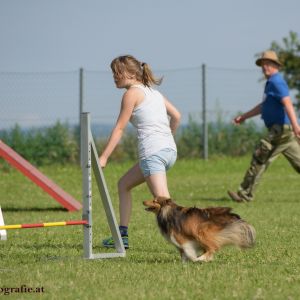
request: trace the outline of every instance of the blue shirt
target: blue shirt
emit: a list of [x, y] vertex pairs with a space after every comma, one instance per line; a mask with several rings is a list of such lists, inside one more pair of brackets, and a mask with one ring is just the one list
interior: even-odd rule
[[264, 122], [267, 127], [270, 127], [275, 124], [283, 125], [286, 124], [291, 124], [289, 119], [282, 103], [282, 99], [287, 96], [289, 96], [289, 90], [288, 86], [286, 82], [283, 78], [280, 73], [275, 73], [267, 80], [264, 92], [264, 100], [262, 104], [262, 108], [261, 115]]

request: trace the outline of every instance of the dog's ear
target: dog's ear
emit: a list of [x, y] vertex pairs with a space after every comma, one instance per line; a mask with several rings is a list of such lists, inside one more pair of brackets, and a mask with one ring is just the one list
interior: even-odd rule
[[167, 205], [171, 203], [172, 203], [172, 202], [171, 198], [165, 197], [164, 197], [158, 196], [160, 197], [156, 197], [154, 201], [160, 205], [163, 206]]

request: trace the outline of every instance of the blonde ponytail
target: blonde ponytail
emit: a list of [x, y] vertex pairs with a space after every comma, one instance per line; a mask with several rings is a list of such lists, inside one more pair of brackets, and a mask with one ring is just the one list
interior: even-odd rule
[[163, 77], [159, 78], [155, 78], [152, 72], [152, 71], [147, 63], [142, 63], [141, 65], [143, 70], [142, 81], [145, 86], [158, 85], [160, 85], [162, 82]]

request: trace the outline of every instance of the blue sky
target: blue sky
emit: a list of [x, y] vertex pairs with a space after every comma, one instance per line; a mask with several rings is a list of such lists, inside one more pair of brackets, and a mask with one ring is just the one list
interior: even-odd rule
[[267, 0], [226, 0], [222, 1], [210, 0], [187, 0], [183, 1], [167, 0], [153, 0], [149, 1], [139, 0], [107, 0], [0, 0], [0, 71], [41, 71], [76, 70], [80, 67], [93, 70], [108, 70], [110, 61], [116, 56], [126, 53], [130, 53], [147, 62], [157, 69], [167, 69], [198, 66], [204, 63], [213, 66], [235, 68], [254, 68], [254, 54], [268, 48], [273, 40], [280, 41], [292, 30], [299, 31], [300, 23], [299, 19], [300, 1], [296, 0], [275, 1]]
[[[153, 0], [149, 1], [139, 0], [0, 0], [0, 117], [0, 127], [7, 126], [26, 118], [28, 124], [34, 124], [44, 120], [51, 122], [57, 118], [73, 121], [78, 118], [78, 79], [77, 72], [81, 66], [88, 71], [97, 71], [101, 73], [90, 73], [91, 82], [86, 90], [87, 110], [91, 111], [98, 120], [111, 122], [117, 115], [119, 108], [120, 91], [116, 91], [111, 76], [109, 65], [114, 57], [124, 54], [132, 54], [142, 61], [149, 63], [154, 71], [163, 71], [164, 79], [162, 90], [183, 113], [185, 122], [190, 112], [196, 112], [199, 116], [201, 108], [201, 66], [204, 62], [208, 68], [207, 88], [209, 110], [214, 111], [218, 105], [231, 116], [238, 111], [243, 111], [253, 107], [261, 99], [262, 87], [260, 70], [254, 64], [256, 54], [270, 47], [272, 41], [280, 42], [291, 30], [299, 33], [299, 22], [300, 0], [275, 1], [267, 0], [226, 0], [222, 1], [210, 0]], [[7, 72], [21, 72], [21, 75], [12, 74]], [[188, 70], [177, 73], [172, 70]], [[23, 76], [22, 72], [34, 72]], [[246, 70], [240, 72], [230, 70]]]

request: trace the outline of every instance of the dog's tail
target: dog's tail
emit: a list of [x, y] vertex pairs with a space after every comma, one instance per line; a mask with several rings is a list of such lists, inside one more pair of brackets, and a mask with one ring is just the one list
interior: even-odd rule
[[243, 220], [238, 220], [228, 225], [222, 230], [217, 234], [216, 240], [219, 246], [227, 245], [232, 244], [237, 246], [241, 248], [249, 248], [254, 246], [255, 242], [256, 233], [254, 227]]

